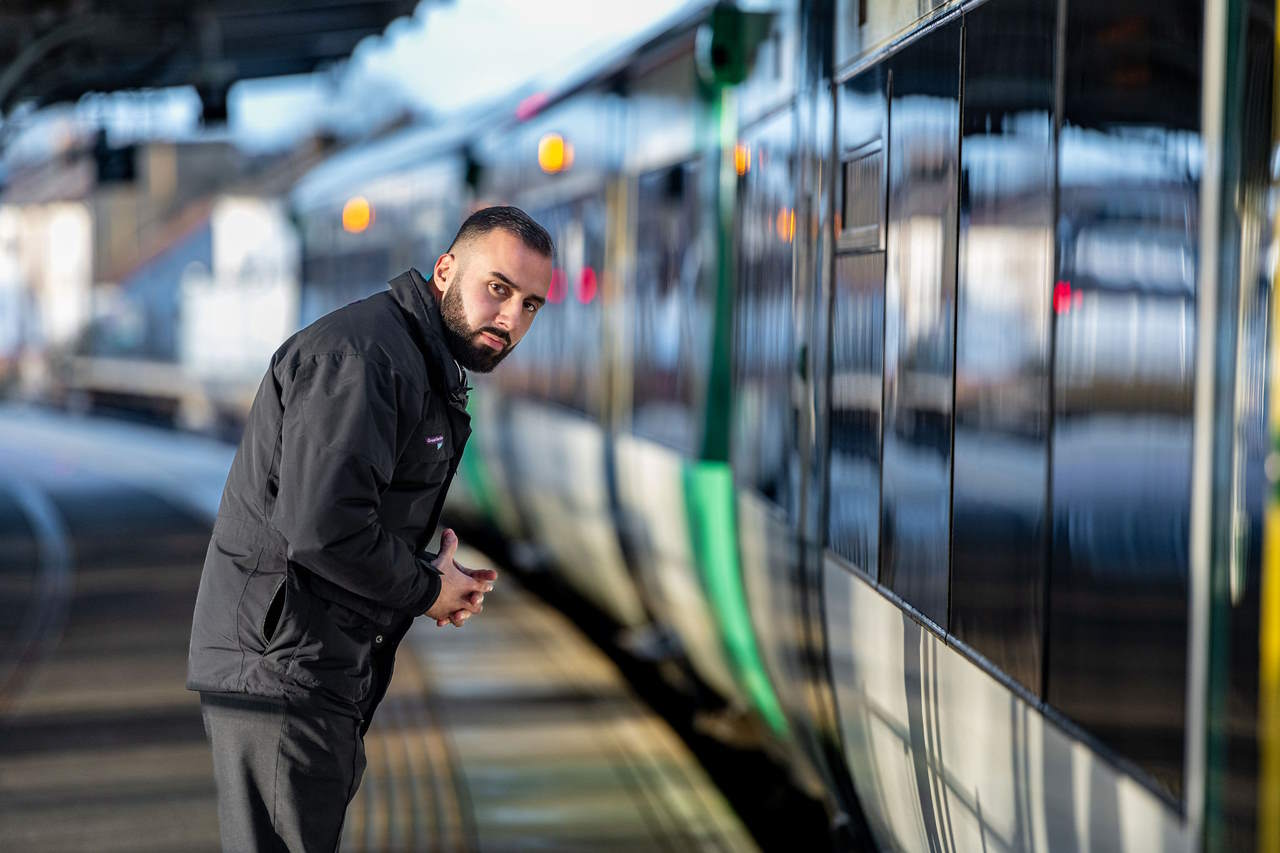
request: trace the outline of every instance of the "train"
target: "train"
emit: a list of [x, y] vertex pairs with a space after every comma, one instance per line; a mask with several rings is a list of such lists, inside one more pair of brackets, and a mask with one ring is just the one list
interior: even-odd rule
[[430, 267], [467, 211], [498, 202], [519, 205], [547, 227], [557, 244], [549, 305], [500, 371], [472, 378], [473, 434], [447, 507], [453, 518], [494, 531], [529, 563], [551, 570], [616, 627], [619, 643], [673, 657], [826, 807], [837, 847], [864, 832], [883, 850], [1280, 850], [1280, 608], [1273, 317], [1277, 221], [1276, 4], [1240, 0], [970, 0], [779, 0], [762, 3], [694, 3], [629, 43], [456, 120], [365, 142], [318, 166], [294, 186], [288, 203], [300, 237], [302, 323], [375, 291], [407, 266]]

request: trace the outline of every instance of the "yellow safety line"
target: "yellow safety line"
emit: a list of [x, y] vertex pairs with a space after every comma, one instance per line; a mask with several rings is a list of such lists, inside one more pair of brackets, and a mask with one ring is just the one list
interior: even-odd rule
[[[1280, 327], [1280, 303], [1274, 291], [1278, 269], [1274, 264], [1271, 273], [1271, 338], [1268, 356], [1268, 380], [1270, 403], [1268, 417], [1268, 488], [1264, 521], [1259, 640], [1259, 731], [1260, 771], [1258, 802], [1258, 851], [1280, 851], [1280, 503], [1277, 499], [1276, 458], [1280, 428], [1280, 336], [1276, 332]], [[1273, 147], [1280, 138], [1280, 27], [1276, 27], [1273, 57]], [[1273, 217], [1273, 247], [1280, 239], [1280, 217]], [[1280, 0], [1276, 0], [1276, 22], [1280, 23]]]

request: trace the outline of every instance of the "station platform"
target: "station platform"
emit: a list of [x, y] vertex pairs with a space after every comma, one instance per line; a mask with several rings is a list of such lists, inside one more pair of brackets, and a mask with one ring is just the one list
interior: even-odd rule
[[[44, 412], [0, 410], [0, 588], [0, 646], [0, 851], [210, 851], [219, 849], [212, 767], [196, 695], [183, 689], [191, 610], [212, 518], [210, 509], [231, 456], [223, 445], [132, 425], [100, 424]], [[483, 611], [460, 629], [420, 619], [401, 646], [393, 683], [366, 739], [368, 767], [346, 820], [343, 851], [751, 851], [757, 848], [736, 815], [674, 731], [636, 697], [614, 665], [568, 619], [522, 588], [513, 573], [504, 570]], [[484, 556], [464, 546], [458, 557], [471, 568], [486, 565]]]
[[[746, 851], [757, 849], [737, 817], [674, 732], [632, 694], [612, 663], [565, 618], [519, 587], [506, 571], [486, 599], [484, 611], [459, 629], [420, 619], [406, 639], [388, 695], [365, 741], [369, 769], [348, 815], [343, 851], [421, 850]], [[463, 547], [458, 558], [472, 569], [489, 565], [479, 553]]]

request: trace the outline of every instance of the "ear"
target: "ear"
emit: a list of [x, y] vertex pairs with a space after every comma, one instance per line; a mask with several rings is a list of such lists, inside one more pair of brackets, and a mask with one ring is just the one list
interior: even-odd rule
[[433, 278], [436, 285], [442, 294], [446, 291], [452, 282], [456, 269], [456, 257], [450, 253], [446, 253], [439, 256], [433, 268]]

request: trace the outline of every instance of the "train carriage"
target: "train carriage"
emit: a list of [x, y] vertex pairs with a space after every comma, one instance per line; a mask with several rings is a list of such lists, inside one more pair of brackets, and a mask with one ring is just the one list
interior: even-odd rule
[[[304, 235], [304, 306], [344, 287], [370, 292], [405, 265], [429, 263], [449, 239], [424, 223], [457, 220], [470, 205], [515, 202], [546, 224], [558, 243], [552, 296], [525, 344], [472, 394], [477, 427], [451, 508], [522, 544], [610, 617], [635, 649], [681, 656], [710, 705], [753, 722], [801, 785], [824, 797], [841, 844], [865, 831], [885, 850], [1093, 850], [1276, 849], [1280, 830], [1280, 619], [1263, 590], [1277, 583], [1267, 512], [1275, 471], [1267, 469], [1274, 225], [1273, 126], [1275, 7], [1251, 2], [820, 0], [695, 7], [578, 74], [442, 135], [409, 135], [308, 179], [295, 195]], [[342, 203], [363, 194], [377, 214], [362, 233], [337, 233]]]

